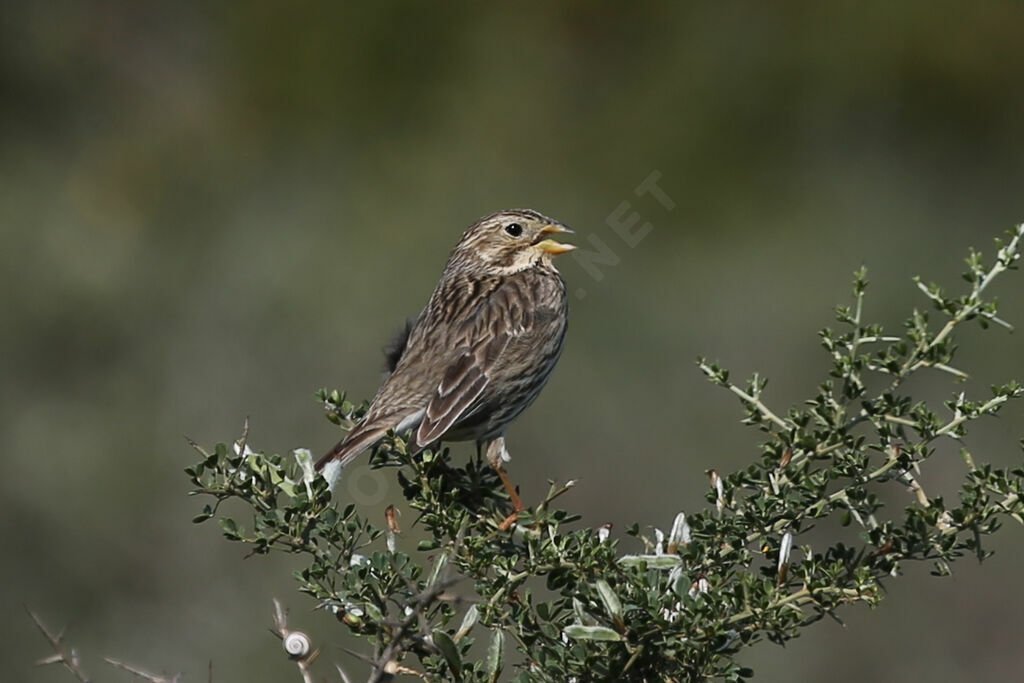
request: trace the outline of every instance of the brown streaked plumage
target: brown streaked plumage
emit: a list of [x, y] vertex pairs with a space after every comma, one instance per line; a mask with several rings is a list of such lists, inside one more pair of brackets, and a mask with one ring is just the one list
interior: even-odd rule
[[344, 465], [375, 444], [390, 430], [408, 434], [412, 448], [419, 450], [439, 441], [477, 441], [500, 473], [518, 510], [520, 503], [499, 465], [506, 454], [503, 436], [509, 424], [532, 403], [546, 383], [562, 351], [567, 327], [568, 305], [565, 285], [551, 258], [575, 247], [556, 242], [549, 236], [572, 231], [560, 223], [531, 210], [509, 210], [483, 217], [467, 230], [453, 250], [429, 302], [412, 325], [407, 338], [388, 358], [391, 371], [362, 420], [317, 465], [333, 488]]

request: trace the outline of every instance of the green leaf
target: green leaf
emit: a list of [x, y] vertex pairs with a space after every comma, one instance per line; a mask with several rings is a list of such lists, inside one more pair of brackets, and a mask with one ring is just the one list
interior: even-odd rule
[[447, 632], [440, 630], [433, 631], [433, 642], [444, 657], [452, 674], [460, 678], [461, 666], [461, 656], [455, 643]]
[[646, 566], [652, 569], [672, 569], [680, 565], [683, 561], [680, 557], [673, 555], [627, 555], [619, 558], [618, 562], [625, 567], [633, 567]]
[[617, 622], [621, 621], [622, 615], [622, 605], [617, 595], [607, 582], [603, 578], [595, 582], [595, 586], [607, 612], [611, 618]]
[[567, 637], [578, 640], [609, 641], [622, 641], [623, 637], [616, 631], [608, 627], [598, 626], [571, 625], [564, 628], [563, 632]]
[[467, 611], [455, 635], [454, 640], [457, 643], [470, 632], [470, 631], [476, 623], [478, 618], [478, 609], [476, 605], [471, 605]]
[[433, 586], [441, 577], [448, 563], [448, 554], [443, 554], [437, 557], [427, 580], [427, 586]]
[[489, 645], [486, 666], [486, 672], [488, 679], [491, 683], [496, 683], [502, 671], [504, 642], [505, 637], [504, 632], [500, 629], [494, 629]]
[[233, 537], [237, 537], [238, 535], [237, 523], [231, 518], [222, 518], [219, 522], [219, 524], [224, 533]]
[[587, 612], [582, 602], [575, 597], [573, 597], [572, 602], [574, 613], [578, 622], [584, 625], [597, 625], [597, 620]]

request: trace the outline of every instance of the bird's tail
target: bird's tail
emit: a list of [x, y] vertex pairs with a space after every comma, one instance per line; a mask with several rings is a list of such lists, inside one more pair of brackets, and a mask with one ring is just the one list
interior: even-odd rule
[[320, 471], [329, 483], [329, 489], [333, 491], [344, 466], [367, 449], [375, 445], [391, 430], [403, 433], [418, 426], [424, 415], [423, 408], [405, 412], [376, 417], [372, 422], [365, 422], [357, 425], [333, 448], [316, 463], [316, 469]]
[[364, 424], [355, 428], [316, 463], [316, 469], [322, 472], [329, 485], [329, 489], [333, 491], [343, 469], [349, 462], [381, 440], [387, 433], [389, 427], [383, 427], [378, 424]]

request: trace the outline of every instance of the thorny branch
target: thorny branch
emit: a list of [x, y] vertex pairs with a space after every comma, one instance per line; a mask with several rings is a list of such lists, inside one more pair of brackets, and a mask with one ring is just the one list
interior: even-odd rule
[[[915, 310], [898, 336], [865, 322], [866, 270], [855, 274], [853, 305], [836, 309], [841, 331], [823, 330], [820, 338], [832, 361], [829, 375], [810, 399], [783, 412], [768, 406], [757, 374], [742, 388], [729, 380], [728, 371], [702, 360], [700, 366], [710, 379], [739, 397], [748, 423], [765, 434], [760, 453], [741, 470], [724, 474], [710, 468], [709, 508], [677, 517], [668, 536], [657, 530], [652, 542], [634, 525], [625, 532], [644, 544], [647, 555], [623, 554], [610, 529], [569, 527], [578, 518], [549, 504], [570, 486], [557, 487], [506, 533], [494, 521], [505, 517], [508, 503], [492, 473], [474, 463], [453, 466], [444, 450], [411, 455], [400, 438], [389, 438], [370, 460], [373, 467], [395, 467], [405, 503], [417, 511], [422, 540], [415, 552], [399, 548], [393, 527], [383, 531], [360, 515], [355, 505], [332, 506], [322, 480], [298, 479], [290, 459], [221, 445], [188, 471], [197, 493], [249, 503], [254, 516], [247, 528], [221, 515], [221, 528], [229, 539], [248, 544], [254, 555], [277, 551], [308, 555], [311, 566], [299, 573], [300, 586], [353, 633], [374, 643], [373, 655], [356, 655], [371, 665], [370, 682], [388, 681], [401, 672], [429, 680], [497, 681], [502, 673], [505, 638], [520, 651], [515, 682], [582, 680], [743, 680], [752, 674], [734, 660], [740, 650], [765, 638], [781, 645], [821, 617], [837, 618], [841, 607], [854, 603], [876, 605], [885, 594], [883, 582], [900, 575], [900, 562], [930, 561], [936, 575], [950, 574], [950, 564], [963, 556], [988, 557], [982, 543], [1006, 517], [1024, 523], [1024, 467], [1002, 469], [974, 461], [964, 442], [967, 428], [981, 417], [996, 415], [1010, 400], [1024, 396], [1024, 388], [1012, 381], [977, 401], [959, 390], [943, 409], [905, 395], [904, 378], [931, 367], [962, 383], [969, 375], [953, 364], [955, 331], [968, 319], [1005, 326], [987, 292], [996, 275], [1015, 267], [1024, 226], [1019, 226], [988, 268], [974, 251], [968, 259], [970, 290], [960, 298], [947, 298], [934, 284], [922, 288], [947, 320], [934, 332], [925, 313]], [[925, 493], [921, 472], [939, 440], [956, 439], [967, 467], [958, 493], [947, 500]], [[455, 575], [473, 585], [471, 604], [458, 628], [451, 622], [460, 612], [445, 591]], [[338, 392], [320, 394], [334, 423], [351, 424], [360, 411]], [[854, 524], [855, 536], [845, 533], [812, 549], [806, 530]], [[486, 657], [476, 659], [473, 641], [482, 632], [490, 638]], [[883, 493], [893, 486], [906, 487], [906, 495], [890, 508]], [[207, 506], [195, 521], [220, 516], [216, 506]]]
[[36, 625], [53, 648], [54, 654], [49, 657], [41, 659], [36, 662], [37, 667], [54, 664], [61, 664], [79, 680], [83, 683], [89, 683], [91, 680], [81, 667], [77, 651], [73, 648], [68, 648], [64, 642], [64, 631], [54, 634], [46, 627], [38, 615], [25, 605], [26, 610]]
[[285, 651], [296, 664], [305, 683], [313, 683], [314, 679], [310, 667], [320, 653], [319, 649], [314, 650], [308, 635], [303, 632], [290, 630], [287, 623], [287, 612], [278, 600], [274, 598], [274, 621], [275, 627], [271, 632], [281, 639]]

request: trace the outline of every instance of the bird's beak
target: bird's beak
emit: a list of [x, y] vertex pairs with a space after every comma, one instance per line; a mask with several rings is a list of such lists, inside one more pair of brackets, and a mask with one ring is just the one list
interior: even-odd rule
[[[544, 239], [534, 244], [547, 254], [556, 255], [568, 252], [577, 249], [575, 245], [561, 243], [551, 239]], [[538, 232], [542, 236], [561, 233], [566, 233], [573, 234], [572, 230], [565, 226], [553, 223], [545, 226]]]

